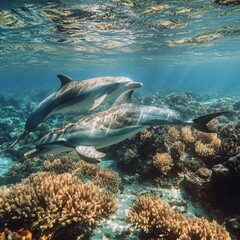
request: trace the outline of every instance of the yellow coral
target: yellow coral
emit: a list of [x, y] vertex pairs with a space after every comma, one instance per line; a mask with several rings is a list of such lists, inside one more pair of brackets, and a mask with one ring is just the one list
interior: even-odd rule
[[190, 128], [188, 127], [184, 127], [182, 128], [181, 129], [181, 135], [184, 142], [189, 143], [194, 142], [195, 140], [194, 136], [193, 136]]
[[153, 239], [161, 239], [166, 240], [171, 239], [186, 240], [199, 239], [204, 240], [208, 239], [229, 240], [231, 239], [228, 233], [223, 226], [218, 225], [215, 221], [211, 222], [203, 218], [187, 218], [182, 215], [176, 213], [170, 208], [169, 204], [165, 203], [160, 197], [152, 195], [148, 195], [144, 196], [140, 196], [132, 206], [129, 211], [127, 217], [127, 221], [133, 224], [136, 228], [141, 229], [145, 237]]
[[0, 196], [0, 221], [7, 223], [24, 222], [32, 223], [33, 229], [42, 229], [42, 234], [46, 231], [56, 231], [63, 227], [70, 226], [72, 224], [79, 223], [79, 226], [90, 226], [102, 218], [107, 216], [115, 211], [117, 206], [117, 199], [112, 195], [104, 194], [101, 189], [91, 182], [83, 183], [77, 178], [68, 173], [58, 175], [42, 172], [41, 173], [33, 174], [21, 183], [8, 188], [4, 188]]
[[175, 127], [171, 127], [170, 129], [169, 127], [168, 134], [173, 140], [178, 140], [180, 138], [180, 134], [179, 130]]
[[141, 140], [144, 140], [146, 138], [151, 138], [153, 134], [151, 133], [152, 132], [147, 129], [146, 129], [142, 131], [141, 130], [140, 136]]
[[119, 191], [120, 179], [117, 173], [108, 169], [99, 169], [101, 170], [97, 171], [96, 175], [92, 180], [94, 184], [100, 187], [105, 189], [105, 190], [110, 192], [112, 193], [116, 193]]
[[200, 141], [197, 141], [194, 146], [195, 147], [195, 151], [199, 156], [204, 157], [213, 156], [215, 153], [215, 149], [209, 144], [205, 144]]
[[167, 174], [167, 173], [171, 168], [173, 165], [173, 163], [171, 155], [168, 153], [156, 153], [153, 158], [153, 163], [156, 168], [163, 174]]
[[120, 179], [118, 173], [115, 172], [109, 169], [105, 169], [101, 168], [97, 165], [92, 164], [84, 162], [85, 161], [80, 161], [78, 164], [78, 168], [75, 169], [72, 173], [79, 176], [80, 178], [84, 178], [84, 176], [90, 177], [93, 183], [98, 186], [106, 190], [107, 192], [114, 193], [114, 194], [118, 192], [120, 184]]

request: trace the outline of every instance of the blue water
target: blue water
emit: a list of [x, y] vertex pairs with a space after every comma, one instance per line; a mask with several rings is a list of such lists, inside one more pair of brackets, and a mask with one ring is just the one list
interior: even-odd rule
[[68, 75], [77, 80], [100, 76], [119, 75], [125, 75], [136, 81], [143, 81], [145, 89], [155, 89], [163, 91], [189, 91], [220, 92], [238, 94], [239, 90], [240, 30], [240, 11], [238, 5], [222, 6], [210, 1], [89, 1], [33, 1], [28, 0], [16, 1], [2, 1], [0, 5], [0, 76], [1, 92], [13, 93], [30, 89], [48, 88], [54, 91], [59, 85], [56, 75], [60, 73]]

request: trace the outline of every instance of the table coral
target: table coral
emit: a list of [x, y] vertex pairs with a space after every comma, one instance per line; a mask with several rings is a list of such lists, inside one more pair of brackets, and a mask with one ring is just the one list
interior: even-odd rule
[[141, 230], [141, 239], [154, 239], [171, 240], [175, 239], [184, 240], [192, 240], [190, 239], [199, 240], [215, 239], [222, 240], [230, 240], [229, 233], [225, 229], [225, 228], [219, 225], [214, 221], [210, 222], [206, 219], [197, 217], [193, 218], [187, 218], [180, 214], [175, 213], [167, 203], [163, 201], [160, 197], [152, 195], [144, 195], [140, 196], [132, 206], [127, 216], [127, 221], [133, 224], [136, 228]]
[[67, 233], [68, 227], [77, 226], [78, 232], [77, 234], [84, 233], [84, 230], [90, 232], [98, 221], [114, 212], [117, 207], [117, 201], [114, 195], [106, 194], [100, 188], [91, 182], [83, 183], [76, 177], [68, 173], [57, 175], [49, 173], [41, 172], [36, 174], [33, 174], [18, 184], [8, 188], [4, 188], [0, 196], [0, 221], [9, 225], [19, 223], [24, 223], [32, 231], [40, 237], [46, 234], [55, 235], [64, 227]]

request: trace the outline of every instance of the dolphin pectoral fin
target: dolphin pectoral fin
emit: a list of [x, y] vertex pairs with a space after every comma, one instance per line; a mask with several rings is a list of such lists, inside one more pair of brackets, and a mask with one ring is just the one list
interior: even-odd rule
[[52, 146], [50, 147], [62, 145], [64, 146], [66, 142], [65, 140], [59, 140], [57, 141], [52, 142], [41, 144], [39, 144], [35, 147], [38, 149], [48, 147]]
[[133, 90], [129, 90], [123, 93], [116, 99], [112, 105], [113, 106], [115, 106], [123, 104], [130, 103], [128, 104], [132, 103], [132, 99], [131, 99], [133, 92]]
[[69, 83], [75, 81], [73, 80], [69, 77], [65, 75], [61, 74], [60, 74], [56, 76], [60, 79], [61, 83], [61, 87], [60, 88]]
[[90, 110], [92, 110], [99, 106], [104, 100], [107, 96], [107, 94], [105, 94], [100, 97], [96, 99], [95, 100], [93, 105]]
[[100, 159], [104, 157], [105, 155], [104, 153], [97, 151], [95, 147], [93, 146], [77, 146], [75, 149], [81, 158], [85, 161], [91, 163], [100, 163], [101, 161]]

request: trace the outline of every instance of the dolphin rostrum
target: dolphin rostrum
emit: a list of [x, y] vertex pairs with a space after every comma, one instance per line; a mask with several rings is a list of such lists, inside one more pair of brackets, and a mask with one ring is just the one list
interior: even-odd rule
[[131, 103], [132, 89], [120, 95], [114, 103], [109, 109], [81, 118], [77, 121], [69, 124], [64, 127], [55, 130], [42, 137], [36, 145], [34, 149], [24, 154], [25, 158], [32, 158], [46, 154], [57, 153], [76, 150], [76, 151], [83, 160], [93, 163], [98, 163], [105, 155], [105, 154], [96, 150], [104, 147], [109, 146], [124, 140], [151, 126], [162, 125], [189, 125], [198, 130], [209, 133], [214, 132], [205, 125], [211, 120], [227, 112], [219, 112], [206, 115], [200, 117], [192, 120], [192, 119], [177, 111], [170, 109], [146, 106], [139, 106]]
[[75, 81], [64, 75], [57, 75], [61, 82], [61, 87], [55, 92], [50, 95], [41, 102], [39, 104], [31, 113], [27, 120], [25, 125], [25, 129], [19, 137], [11, 146], [12, 147], [16, 144], [22, 139], [30, 132], [36, 128], [43, 120], [52, 115], [56, 113], [71, 111], [76, 110], [80, 110], [84, 108], [92, 110], [99, 106], [104, 100], [114, 95], [119, 95], [127, 90], [141, 87], [143, 83], [134, 82], [130, 79], [126, 77], [101, 77], [84, 80], [79, 82]]

